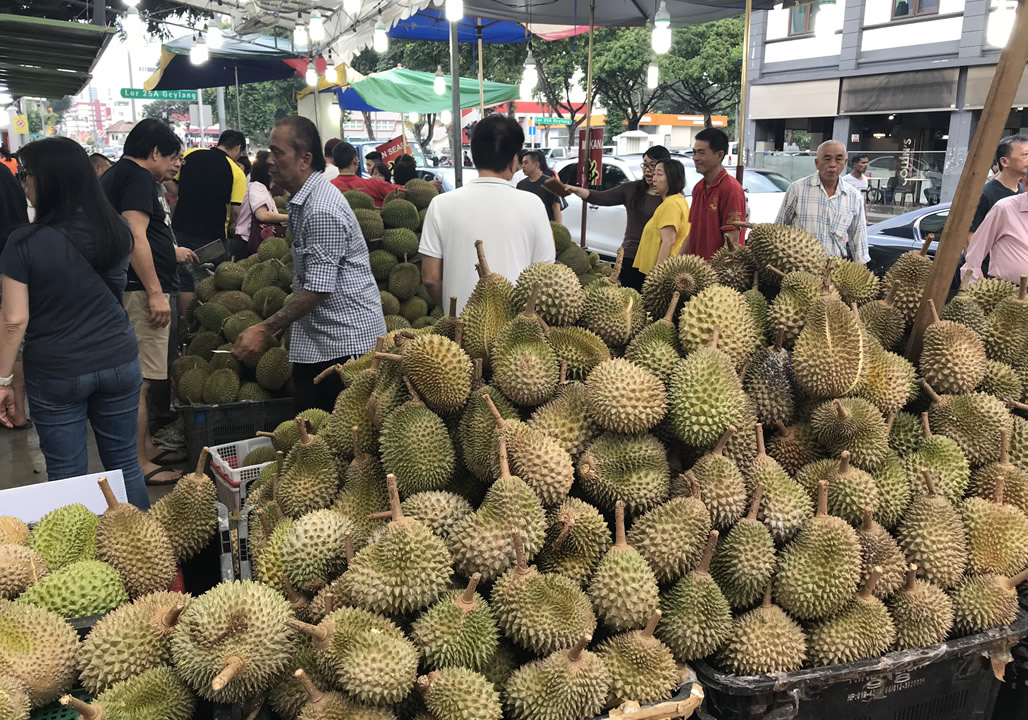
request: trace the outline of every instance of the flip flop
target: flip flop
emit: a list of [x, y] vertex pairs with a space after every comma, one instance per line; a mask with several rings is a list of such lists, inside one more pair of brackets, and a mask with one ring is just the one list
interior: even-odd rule
[[[170, 465], [185, 463], [187, 460], [186, 456], [178, 450], [172, 449], [162, 449], [151, 461], [159, 465], [171, 464]], [[169, 458], [170, 455], [177, 455], [177, 457]]]
[[143, 476], [146, 486], [157, 486], [157, 487], [174, 485], [182, 478], [181, 474], [173, 480], [159, 481], [151, 480], [156, 475], [166, 472], [174, 472], [178, 469], [171, 467], [161, 466]]

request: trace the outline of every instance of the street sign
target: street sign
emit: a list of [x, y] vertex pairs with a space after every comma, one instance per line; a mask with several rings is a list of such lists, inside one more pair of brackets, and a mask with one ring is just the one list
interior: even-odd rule
[[529, 136], [534, 136], [536, 133], [536, 128], [533, 124], [532, 126], [529, 126], [528, 131]]
[[161, 90], [149, 91], [137, 88], [122, 88], [120, 91], [121, 97], [128, 99], [167, 100], [178, 100], [196, 102], [198, 93], [196, 90]]
[[572, 125], [572, 118], [554, 117], [535, 117], [534, 120], [535, 124], [540, 125]]
[[28, 124], [27, 115], [15, 115], [13, 118], [13, 128], [14, 134], [18, 134], [23, 135], [28, 134]]

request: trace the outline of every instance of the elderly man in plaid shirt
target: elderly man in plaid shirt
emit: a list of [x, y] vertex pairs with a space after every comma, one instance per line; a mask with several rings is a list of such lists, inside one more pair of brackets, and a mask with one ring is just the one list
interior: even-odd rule
[[835, 140], [828, 140], [818, 147], [815, 162], [817, 173], [796, 181], [790, 185], [776, 220], [779, 224], [791, 225], [806, 231], [817, 237], [828, 255], [848, 259], [865, 264], [871, 260], [868, 253], [864, 200], [860, 192], [846, 182], [840, 182], [840, 177], [846, 166], [847, 153], [845, 145]]
[[314, 378], [326, 368], [363, 354], [373, 347], [378, 336], [386, 333], [378, 288], [370, 269], [368, 249], [354, 214], [343, 196], [323, 175], [326, 164], [316, 126], [306, 118], [291, 116], [278, 121], [270, 137], [269, 171], [272, 179], [289, 192], [288, 225], [294, 239], [291, 250], [294, 264], [293, 297], [280, 311], [237, 336], [232, 353], [242, 360], [265, 351], [275, 334], [291, 326], [289, 360], [293, 363], [294, 403], [297, 412], [316, 407], [330, 412], [342, 387], [341, 379], [334, 372], [315, 388]]

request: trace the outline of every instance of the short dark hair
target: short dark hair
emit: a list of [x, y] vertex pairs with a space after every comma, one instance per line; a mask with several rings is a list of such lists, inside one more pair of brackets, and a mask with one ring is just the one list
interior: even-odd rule
[[227, 129], [220, 134], [218, 142], [218, 146], [223, 147], [228, 149], [241, 148], [241, 152], [245, 151], [246, 141], [245, 135], [240, 131], [231, 129]]
[[112, 160], [102, 153], [93, 153], [89, 155], [89, 159], [94, 169], [101, 167], [105, 164], [110, 165], [112, 164]]
[[336, 146], [341, 142], [342, 142], [340, 138], [331, 138], [325, 142], [324, 149], [324, 153], [327, 159], [329, 156], [334, 158], [333, 151]]
[[728, 135], [723, 131], [716, 128], [706, 128], [695, 135], [694, 140], [706, 141], [713, 152], [721, 152], [727, 155], [729, 144]]
[[1028, 136], [1020, 134], [1015, 134], [1002, 138], [997, 149], [996, 156], [996, 163], [1002, 171], [1002, 165], [1001, 160], [1005, 158], [1009, 158], [1013, 151], [1013, 145], [1015, 144], [1028, 142]]
[[853, 155], [850, 161], [851, 167], [861, 160], [869, 159], [869, 155], [866, 153], [860, 153]]
[[523, 129], [515, 120], [502, 113], [492, 113], [477, 124], [471, 136], [471, 154], [475, 167], [498, 173], [507, 169], [524, 144], [525, 138]]
[[343, 141], [336, 141], [331, 152], [334, 164], [340, 169], [349, 167], [358, 155], [357, 149], [350, 143]]
[[659, 160], [657, 164], [663, 167], [667, 179], [668, 187], [667, 195], [672, 195], [681, 194], [685, 187], [685, 174], [684, 165], [678, 160], [667, 158], [668, 159]]
[[242, 152], [236, 162], [240, 165], [244, 175], [251, 175], [252, 165], [249, 156]]
[[377, 151], [369, 151], [364, 157], [365, 160], [381, 161], [383, 157], [381, 153]]
[[392, 171], [392, 183], [399, 185], [403, 185], [410, 180], [417, 178], [417, 171], [414, 162], [398, 160], [393, 164]]
[[643, 155], [654, 160], [660, 160], [667, 159], [671, 157], [670, 151], [664, 145], [653, 145], [646, 150]]
[[416, 160], [411, 154], [407, 153], [401, 153], [397, 158], [395, 162], [404, 162], [409, 163], [416, 166]]
[[541, 152], [534, 150], [524, 151], [522, 158], [522, 163], [525, 158], [531, 157], [540, 167], [541, 171], [545, 174], [550, 170], [547, 164], [545, 155]]
[[374, 166], [372, 173], [377, 172], [382, 175], [383, 179], [387, 182], [390, 182], [392, 174], [388, 166], [381, 162], [377, 162]]
[[277, 121], [275, 126], [289, 127], [292, 135], [290, 143], [297, 155], [301, 156], [308, 153], [312, 154], [311, 167], [314, 172], [324, 172], [326, 165], [319, 133], [313, 122], [307, 118], [293, 115], [281, 118]]
[[271, 151], [263, 150], [258, 152], [251, 170], [250, 177], [251, 182], [258, 182], [262, 184], [270, 190], [271, 184], [270, 174], [268, 166], [268, 159]]
[[155, 149], [163, 157], [169, 157], [178, 153], [182, 148], [182, 141], [164, 121], [154, 118], [145, 118], [135, 125], [126, 138], [124, 145], [124, 155], [133, 158], [147, 160]]

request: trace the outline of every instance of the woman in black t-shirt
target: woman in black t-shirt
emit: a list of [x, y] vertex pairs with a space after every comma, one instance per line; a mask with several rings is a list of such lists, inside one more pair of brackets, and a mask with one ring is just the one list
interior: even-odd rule
[[0, 258], [4, 302], [0, 309], [0, 423], [9, 426], [14, 396], [7, 384], [21, 340], [25, 339], [24, 359], [27, 397], [51, 481], [87, 474], [87, 420], [91, 425], [105, 470], [122, 469], [129, 502], [145, 510], [150, 504], [136, 453], [137, 412], [142, 381], [134, 333], [121, 303], [132, 240], [128, 225], [111, 206], [82, 147], [68, 138], [49, 138], [28, 144], [20, 153], [26, 193], [36, 212], [36, 221], [12, 233]]

